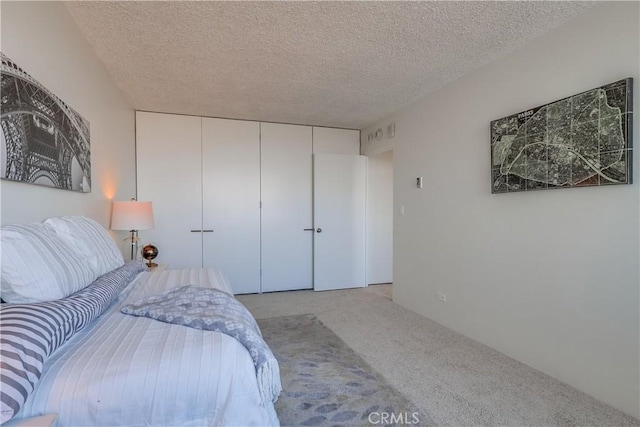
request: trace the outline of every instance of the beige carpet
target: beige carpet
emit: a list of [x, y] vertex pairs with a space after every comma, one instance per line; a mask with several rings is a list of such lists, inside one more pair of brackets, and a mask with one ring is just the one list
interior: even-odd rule
[[465, 426], [473, 425], [534, 426], [550, 425], [575, 426], [613, 426], [640, 425], [640, 421], [610, 407], [567, 385], [502, 354], [423, 317], [402, 308], [391, 301], [391, 285], [377, 285], [362, 289], [321, 292], [301, 291], [239, 296], [239, 300], [246, 305], [256, 318], [309, 314], [313, 314], [332, 330], [390, 383], [410, 399], [438, 425]]

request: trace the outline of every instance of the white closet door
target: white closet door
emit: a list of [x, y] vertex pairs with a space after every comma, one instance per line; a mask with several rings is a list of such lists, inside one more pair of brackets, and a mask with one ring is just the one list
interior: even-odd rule
[[170, 268], [202, 267], [202, 207], [201, 144], [201, 117], [136, 112], [137, 200], [154, 202], [155, 229], [140, 231], [141, 244], [151, 243], [158, 247], [159, 255], [155, 261], [168, 264]]
[[234, 294], [253, 293], [260, 293], [260, 126], [259, 122], [203, 118], [202, 123], [203, 206], [203, 267], [220, 267], [229, 280]]
[[312, 247], [313, 231], [304, 231], [313, 228], [312, 219], [312, 128], [307, 126], [261, 123], [262, 239], [262, 292], [312, 288]]
[[363, 156], [332, 154], [314, 154], [314, 217], [316, 229], [314, 244], [314, 290], [323, 290], [365, 287], [365, 270], [366, 230], [365, 226], [366, 198], [366, 176], [367, 158]]

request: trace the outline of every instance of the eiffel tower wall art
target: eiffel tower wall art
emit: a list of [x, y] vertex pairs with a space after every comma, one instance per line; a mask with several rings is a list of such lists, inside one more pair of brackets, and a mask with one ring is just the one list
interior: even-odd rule
[[503, 193], [592, 186], [606, 186], [632, 183], [632, 78], [627, 78], [557, 101], [491, 122], [491, 193]]
[[33, 78], [1, 52], [0, 81], [0, 109], [1, 139], [0, 178], [9, 180], [81, 192], [91, 192], [91, 167], [89, 122], [47, 88]]

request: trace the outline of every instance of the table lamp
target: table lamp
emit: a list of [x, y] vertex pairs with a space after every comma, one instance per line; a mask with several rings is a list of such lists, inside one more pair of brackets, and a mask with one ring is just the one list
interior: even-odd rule
[[155, 227], [154, 222], [152, 202], [137, 201], [134, 197], [129, 201], [114, 201], [112, 207], [111, 230], [130, 230], [131, 236], [124, 240], [131, 239], [131, 260], [137, 259], [138, 230], [151, 229]]

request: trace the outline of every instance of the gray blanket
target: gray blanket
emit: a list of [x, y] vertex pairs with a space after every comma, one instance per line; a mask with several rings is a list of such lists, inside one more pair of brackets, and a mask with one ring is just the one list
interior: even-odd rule
[[263, 405], [267, 402], [275, 402], [282, 390], [281, 386], [278, 362], [265, 342], [255, 320], [246, 308], [232, 296], [220, 290], [187, 285], [145, 299], [125, 306], [120, 311], [125, 314], [147, 317], [167, 323], [181, 325], [199, 329], [220, 332], [230, 336], [236, 339], [247, 348], [253, 360], [256, 371], [258, 385]]

